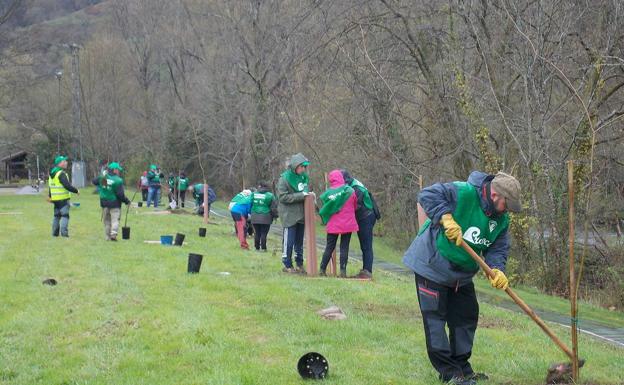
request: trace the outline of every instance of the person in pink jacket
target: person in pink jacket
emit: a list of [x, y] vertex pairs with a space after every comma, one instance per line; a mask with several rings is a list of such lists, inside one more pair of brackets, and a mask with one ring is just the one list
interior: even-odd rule
[[320, 275], [325, 276], [327, 265], [336, 246], [338, 237], [340, 234], [340, 277], [346, 278], [346, 268], [348, 260], [349, 245], [352, 233], [358, 231], [359, 229], [355, 215], [357, 204], [357, 199], [353, 188], [345, 184], [345, 180], [340, 170], [333, 170], [329, 174], [330, 189], [321, 194], [320, 198], [323, 204], [319, 212], [323, 223], [326, 224], [327, 238], [326, 246], [320, 266]]

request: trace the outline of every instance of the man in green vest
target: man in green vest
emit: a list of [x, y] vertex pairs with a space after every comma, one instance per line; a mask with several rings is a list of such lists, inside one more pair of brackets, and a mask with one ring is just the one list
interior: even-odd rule
[[415, 272], [417, 293], [424, 326], [428, 356], [434, 368], [438, 371], [440, 380], [448, 384], [461, 385], [474, 385], [480, 380], [486, 380], [489, 376], [474, 371], [468, 361], [471, 356], [474, 337], [477, 326], [479, 309], [472, 278], [480, 268], [461, 247], [462, 240], [482, 256], [495, 274], [490, 280], [491, 286], [504, 290], [509, 284], [504, 272], [510, 244], [508, 229], [509, 221], [508, 211], [517, 212], [521, 210], [521, 184], [512, 176], [501, 172], [491, 175], [476, 171], [470, 174], [467, 182], [439, 183], [423, 189], [419, 195], [418, 199], [428, 218], [403, 257], [403, 263]]
[[176, 187], [177, 179], [174, 173], [170, 173], [167, 180], [168, 190], [168, 195], [169, 203], [172, 203], [173, 201], [177, 201], [176, 192]]
[[121, 213], [121, 203], [130, 204], [130, 200], [125, 196], [123, 184], [123, 180], [120, 176], [121, 171], [123, 171], [122, 167], [116, 162], [112, 162], [107, 166], [108, 171], [106, 175], [97, 176], [93, 181], [93, 185], [99, 186], [100, 205], [102, 209], [102, 219], [104, 223], [105, 233], [106, 240], [116, 241], [119, 227], [119, 221]]
[[148, 190], [147, 207], [149, 207], [152, 202], [154, 207], [157, 207], [160, 202], [161, 190], [161, 181], [164, 177], [164, 174], [160, 170], [156, 164], [152, 164], [147, 174], [148, 186]]
[[49, 185], [49, 194], [48, 201], [54, 204], [54, 216], [52, 226], [52, 235], [57, 238], [59, 234], [64, 237], [68, 237], [68, 227], [70, 206], [69, 202], [72, 192], [79, 195], [78, 190], [70, 184], [69, 179], [65, 170], [68, 164], [67, 157], [58, 155], [54, 160], [54, 164], [49, 173], [48, 183]]
[[[305, 274], [303, 250], [304, 233], [305, 229], [304, 202], [305, 198], [309, 193], [309, 177], [307, 171], [309, 165], [309, 161], [303, 154], [299, 153], [292, 156], [288, 163], [287, 169], [281, 174], [276, 187], [276, 191], [278, 198], [278, 212], [281, 219], [283, 230], [282, 254], [283, 272], [299, 274]], [[293, 266], [292, 259], [293, 249], [295, 253], [296, 268]]]
[[185, 198], [186, 192], [190, 185], [190, 181], [189, 180], [186, 176], [184, 172], [181, 172], [179, 177], [178, 180], [178, 186], [177, 186], [179, 193], [179, 198], [182, 209], [183, 208], [185, 207]]
[[210, 211], [211, 204], [216, 201], [216, 194], [212, 188], [208, 185], [208, 200], [207, 205], [204, 205], [204, 183], [198, 183], [191, 186], [189, 186], [188, 190], [192, 195], [195, 200], [196, 212], [199, 216], [204, 214], [204, 209], [206, 208], [209, 215]]

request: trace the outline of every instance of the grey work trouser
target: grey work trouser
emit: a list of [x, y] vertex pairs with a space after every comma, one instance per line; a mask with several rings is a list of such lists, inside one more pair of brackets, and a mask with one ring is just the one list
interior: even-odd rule
[[121, 208], [102, 208], [103, 213], [102, 213], [105, 230], [106, 239], [116, 238], [118, 233], [119, 225], [119, 221], [121, 212]]
[[[421, 310], [425, 332], [427, 351], [430, 361], [439, 374], [440, 379], [445, 382], [454, 377], [466, 377], [474, 373], [469, 361], [471, 355], [474, 337], [478, 322], [479, 308], [473, 283], [453, 288], [440, 285], [416, 275], [416, 282], [419, 305]], [[448, 336], [445, 330], [448, 326]]]
[[54, 204], [54, 215], [52, 225], [52, 236], [59, 236], [59, 230], [62, 237], [68, 237], [68, 229], [69, 215], [70, 205], [68, 200], [64, 206], [57, 207], [57, 204]]

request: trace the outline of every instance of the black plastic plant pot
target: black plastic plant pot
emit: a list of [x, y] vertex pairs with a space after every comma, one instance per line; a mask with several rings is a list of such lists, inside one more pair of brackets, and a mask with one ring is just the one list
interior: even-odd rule
[[178, 233], [177, 233], [175, 237], [174, 245], [177, 246], [182, 246], [184, 241], [185, 235], [186, 234]]
[[130, 227], [127, 227], [123, 226], [122, 229], [122, 239], [126, 240], [130, 239]]
[[142, 207], [143, 203], [144, 202], [140, 201], [138, 203], [138, 207]]
[[188, 258], [188, 273], [199, 273], [203, 257], [203, 255], [199, 254], [189, 253]]
[[205, 237], [206, 235], [206, 231], [207, 229], [203, 227], [201, 228], [199, 228], [199, 236], [201, 237]]
[[323, 379], [327, 376], [329, 367], [327, 361], [321, 354], [314, 352], [310, 352], [303, 355], [299, 360], [297, 366], [298, 371], [302, 378], [307, 379]]

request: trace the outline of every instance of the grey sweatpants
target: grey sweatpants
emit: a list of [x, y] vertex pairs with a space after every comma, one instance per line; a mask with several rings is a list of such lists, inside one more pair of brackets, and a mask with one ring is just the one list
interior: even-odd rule
[[105, 230], [105, 235], [107, 240], [112, 238], [116, 238], [118, 233], [121, 210], [120, 208], [102, 208], [102, 214]]

